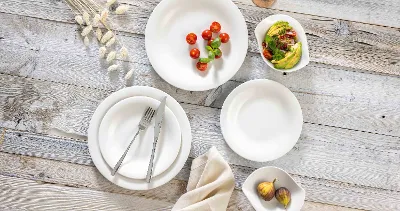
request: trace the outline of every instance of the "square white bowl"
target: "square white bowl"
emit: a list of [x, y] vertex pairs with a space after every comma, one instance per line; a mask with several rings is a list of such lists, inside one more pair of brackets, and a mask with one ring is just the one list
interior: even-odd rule
[[[267, 63], [272, 69], [283, 72], [293, 72], [302, 68], [306, 66], [309, 62], [309, 53], [307, 39], [305, 32], [303, 28], [299, 22], [293, 18], [287, 15], [277, 14], [278, 15], [273, 15], [266, 18], [259, 23], [255, 29], [255, 34], [260, 53], [265, 63]], [[266, 33], [273, 24], [278, 21], [287, 21], [292, 28], [297, 32], [298, 41], [302, 43], [302, 55], [300, 60], [293, 68], [289, 69], [279, 69], [275, 68], [273, 64], [263, 56], [263, 50], [262, 43], [265, 37]]]
[[291, 200], [286, 210], [287, 211], [300, 211], [304, 203], [305, 197], [305, 191], [300, 185], [296, 183], [290, 175], [283, 170], [276, 167], [268, 166], [256, 170], [252, 173], [249, 176], [243, 184], [242, 190], [254, 208], [258, 211], [285, 211], [285, 208], [279, 203], [275, 197], [270, 201], [266, 201], [261, 198], [258, 193], [257, 188], [258, 184], [262, 182], [272, 182], [276, 178], [277, 180], [274, 184], [276, 189], [283, 187], [287, 188], [291, 193]]

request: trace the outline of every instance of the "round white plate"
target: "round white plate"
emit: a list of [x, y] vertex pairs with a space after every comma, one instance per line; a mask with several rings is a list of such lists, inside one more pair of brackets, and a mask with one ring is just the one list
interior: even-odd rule
[[[140, 96], [125, 99], [117, 103], [107, 112], [100, 125], [99, 138], [100, 149], [103, 157], [110, 167], [114, 167], [130, 143], [137, 131], [139, 130], [138, 125], [147, 107], [150, 107], [156, 110], [161, 102], [149, 97]], [[162, 123], [162, 127], [157, 144], [156, 152], [154, 160], [154, 166], [153, 177], [162, 173], [173, 163], [179, 152], [181, 143], [181, 137], [179, 123], [175, 116], [169, 108], [165, 107], [164, 119]], [[140, 133], [134, 141], [118, 172], [120, 174], [127, 177], [137, 179], [145, 179], [146, 177], [154, 141], [154, 117], [148, 128]]]
[[231, 92], [225, 101], [222, 108], [220, 120], [222, 133], [227, 143], [231, 148], [235, 152], [246, 159], [261, 162], [273, 160], [278, 158], [290, 151], [297, 141], [301, 134], [303, 119], [300, 105], [296, 98], [291, 91], [284, 86], [276, 82], [265, 79], [260, 79], [247, 82], [239, 86]]
[[[88, 145], [90, 154], [95, 165], [101, 174], [108, 180], [121, 187], [133, 190], [146, 190], [158, 187], [168, 182], [176, 176], [183, 167], [189, 155], [191, 146], [191, 138], [192, 140], [190, 124], [185, 112], [176, 100], [164, 92], [155, 88], [140, 86], [136, 86], [134, 87], [124, 88], [110, 95], [98, 106], [91, 119], [88, 131]], [[120, 101], [133, 96], [147, 96], [156, 99], [160, 99], [165, 96], [167, 96], [166, 106], [171, 109], [178, 121], [181, 129], [182, 142], [179, 153], [173, 164], [168, 169], [158, 176], [152, 178], [151, 183], [146, 183], [146, 181], [141, 179], [133, 179], [117, 174], [115, 176], [111, 176], [111, 169], [103, 158], [101, 154], [99, 143], [99, 129], [101, 121], [108, 110], [114, 105]]]
[[[198, 0], [194, 1], [182, 0], [162, 0], [153, 11], [147, 23], [145, 34], [145, 40], [146, 52], [153, 67], [160, 76], [169, 83], [179, 88], [192, 91], [203, 91], [215, 88], [224, 83], [234, 76], [241, 66], [246, 56], [248, 45], [248, 30], [244, 19], [240, 11], [234, 3], [230, 0]], [[209, 28], [213, 21], [217, 21], [222, 25], [221, 33], [227, 33], [231, 36], [229, 42], [220, 46], [223, 54], [221, 58], [210, 63], [207, 71], [201, 72], [196, 69], [196, 64], [199, 59], [192, 59], [189, 55], [190, 50], [197, 47], [201, 52], [200, 57], [207, 57], [206, 44], [201, 35], [204, 30]], [[186, 41], [186, 35], [192, 32], [197, 35], [197, 41], [195, 45], [189, 45]], [[218, 34], [213, 33], [213, 38], [218, 36]]]

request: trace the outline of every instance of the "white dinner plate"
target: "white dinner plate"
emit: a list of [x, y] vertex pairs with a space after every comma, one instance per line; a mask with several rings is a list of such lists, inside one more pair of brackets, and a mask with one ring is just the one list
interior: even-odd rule
[[[151, 87], [139, 86], [124, 88], [110, 95], [98, 106], [91, 119], [88, 131], [88, 145], [90, 154], [94, 164], [101, 174], [108, 180], [121, 187], [133, 190], [146, 190], [158, 187], [168, 182], [176, 176], [183, 167], [189, 155], [191, 146], [191, 138], [192, 140], [190, 124], [185, 112], [176, 100], [166, 93], [160, 90]], [[147, 183], [145, 180], [139, 179], [133, 179], [117, 174], [115, 176], [111, 176], [111, 168], [102, 157], [99, 144], [99, 129], [101, 121], [108, 110], [114, 105], [120, 101], [130, 97], [134, 97], [137, 96], [147, 96], [156, 99], [160, 99], [165, 96], [167, 96], [166, 106], [169, 107], [176, 117], [179, 123], [181, 130], [181, 147], [178, 155], [173, 164], [165, 171], [159, 175], [152, 178], [151, 183]]]
[[[145, 40], [146, 52], [153, 67], [158, 74], [167, 82], [179, 88], [192, 91], [203, 91], [215, 88], [224, 83], [234, 76], [241, 66], [246, 56], [248, 45], [248, 32], [246, 24], [242, 14], [235, 4], [230, 0], [162, 0], [153, 11], [147, 23], [145, 34]], [[231, 36], [229, 42], [221, 45], [222, 57], [210, 63], [207, 71], [201, 72], [196, 69], [196, 64], [199, 59], [192, 59], [189, 55], [190, 50], [197, 47], [201, 52], [200, 57], [207, 57], [207, 52], [205, 48], [207, 42], [203, 39], [201, 35], [204, 30], [209, 28], [213, 21], [219, 22], [222, 26], [221, 33], [227, 33]], [[189, 45], [186, 41], [186, 35], [194, 32], [197, 36], [197, 41], [195, 45]], [[219, 35], [213, 33], [213, 39]]]
[[[110, 167], [114, 167], [130, 143], [137, 131], [139, 130], [138, 125], [148, 106], [156, 110], [161, 102], [152, 98], [141, 96], [136, 96], [121, 101], [114, 105], [106, 114], [101, 122], [99, 134], [99, 141], [101, 152], [103, 157]], [[179, 152], [181, 143], [181, 137], [179, 123], [175, 116], [169, 108], [165, 106], [165, 112], [155, 154], [154, 163], [153, 177], [158, 175], [165, 171], [173, 163]], [[120, 168], [117, 173], [130, 178], [139, 179], [145, 179], [146, 177], [154, 141], [154, 117], [148, 128], [140, 133], [134, 141]]]
[[[243, 184], [242, 190], [256, 211], [299, 211], [304, 204], [305, 196], [305, 190], [287, 173], [283, 170], [276, 167], [268, 166], [256, 170], [250, 174]], [[276, 189], [283, 187], [287, 188], [291, 194], [291, 200], [286, 209], [277, 201], [275, 197], [270, 201], [266, 201], [262, 199], [259, 195], [257, 191], [257, 187], [259, 183], [264, 182], [271, 182], [275, 179], [277, 179], [274, 185]]]
[[225, 101], [222, 108], [220, 120], [222, 133], [227, 143], [231, 148], [235, 152], [246, 159], [261, 162], [273, 160], [278, 158], [289, 152], [296, 143], [301, 133], [303, 120], [301, 108], [299, 103], [291, 91], [284, 86], [276, 82], [265, 79], [260, 79], [247, 82], [239, 86], [231, 92]]

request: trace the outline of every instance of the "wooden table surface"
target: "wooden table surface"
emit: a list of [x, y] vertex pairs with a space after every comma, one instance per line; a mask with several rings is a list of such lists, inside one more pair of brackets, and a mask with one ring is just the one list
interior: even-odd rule
[[[143, 33], [149, 16], [158, 2], [151, 0], [119, 0], [130, 5], [129, 13], [118, 18], [120, 36], [130, 51], [131, 61], [123, 64], [135, 69], [133, 82], [127, 83], [123, 80], [124, 73], [109, 74], [98, 58], [98, 47], [95, 41], [86, 49], [79, 34], [78, 26], [74, 22], [74, 16], [63, 0], [0, 0], [0, 210], [169, 210], [180, 196], [185, 192], [191, 161], [208, 150], [211, 146], [215, 146], [230, 164], [236, 177], [236, 187], [227, 210], [254, 210], [241, 191], [241, 184], [251, 172], [260, 167], [270, 165], [282, 168], [291, 174], [306, 190], [306, 202], [302, 210], [344, 211], [357, 210], [369, 210], [390, 211], [400, 210], [400, 5], [398, 0], [280, 0], [270, 9], [256, 8], [250, 0], [233, 0], [245, 17], [249, 32], [249, 49], [244, 63], [236, 75], [228, 82], [215, 89], [201, 92], [190, 92], [175, 88], [160, 78], [152, 68], [145, 52]], [[162, 187], [148, 191], [130, 191], [115, 186], [102, 177], [93, 164], [87, 148], [87, 129], [91, 116], [99, 103], [113, 92], [130, 85], [144, 85], [158, 88], [173, 96], [182, 106], [187, 113], [191, 124], [193, 137], [190, 157], [185, 166], [176, 178]], [[259, 78], [272, 79], [287, 86], [297, 97], [303, 110], [304, 122], [301, 138], [293, 149], [280, 159], [265, 163], [251, 162], [235, 154], [224, 141], [219, 124], [220, 109], [226, 96], [237, 86], [247, 81]], [[284, 74], [272, 70], [261, 60], [253, 32], [259, 21], [272, 14], [287, 14], [299, 20], [306, 32], [310, 50], [310, 64], [300, 71]]]

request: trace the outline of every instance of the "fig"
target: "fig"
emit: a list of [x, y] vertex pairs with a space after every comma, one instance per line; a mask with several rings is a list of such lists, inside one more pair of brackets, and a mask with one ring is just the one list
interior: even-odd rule
[[282, 188], [278, 188], [275, 192], [275, 196], [279, 203], [281, 203], [284, 207], [286, 209], [291, 200], [291, 195], [290, 191], [286, 188], [284, 187], [280, 187]]
[[266, 201], [270, 201], [274, 196], [275, 191], [274, 182], [277, 180], [275, 179], [274, 178], [273, 182], [263, 182], [259, 183], [257, 189], [260, 196]]

